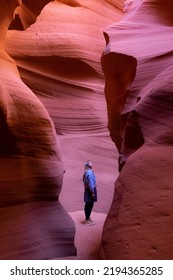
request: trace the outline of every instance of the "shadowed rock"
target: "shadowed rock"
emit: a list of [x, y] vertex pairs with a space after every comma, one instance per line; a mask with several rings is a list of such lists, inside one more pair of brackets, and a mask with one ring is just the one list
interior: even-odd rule
[[[1, 229], [0, 234], [0, 259], [49, 259], [55, 257], [61, 257], [69, 255], [76, 255], [76, 250], [74, 244], [74, 239], [75, 229], [73, 221], [59, 202], [59, 194], [62, 188], [64, 168], [61, 158], [61, 155], [54, 125], [45, 108], [40, 101], [35, 95], [21, 80], [15, 63], [7, 54], [4, 47], [4, 43], [7, 31], [12, 19], [15, 8], [21, 1], [4, 0], [0, 5], [0, 22], [1, 30], [0, 37], [1, 41], [0, 48], [0, 125], [1, 132], [0, 146], [0, 191], [1, 195], [0, 200], [0, 225]], [[40, 13], [43, 6], [50, 1], [37, 1], [38, 6], [36, 14]], [[23, 5], [30, 3], [30, 9], [36, 1], [22, 1], [23, 3], [19, 8], [23, 9]]]
[[[111, 208], [104, 226], [101, 253], [102, 257], [108, 259], [173, 259], [173, 249], [170, 245], [172, 238], [172, 229], [173, 223], [171, 218], [173, 193], [172, 188], [173, 177], [171, 169], [173, 162], [173, 139], [172, 110], [173, 106], [172, 89], [172, 65], [173, 61], [172, 52], [172, 39], [173, 23], [171, 18], [172, 8], [172, 1], [139, 1], [125, 1], [124, 10], [124, 17], [122, 21], [107, 28], [105, 32], [107, 44], [102, 58], [106, 81], [106, 92], [109, 116], [109, 127], [112, 137], [120, 152], [120, 166], [121, 172], [115, 184], [115, 192]], [[109, 55], [117, 58], [112, 62], [108, 59]], [[128, 63], [130, 58], [133, 63]], [[110, 70], [107, 76], [108, 66]], [[114, 100], [113, 105], [110, 100]]]

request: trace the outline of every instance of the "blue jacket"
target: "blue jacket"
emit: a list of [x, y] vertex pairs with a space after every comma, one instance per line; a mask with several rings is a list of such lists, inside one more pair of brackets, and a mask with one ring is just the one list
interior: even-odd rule
[[[97, 195], [96, 182], [96, 178], [94, 172], [90, 169], [88, 169], [84, 172], [83, 177], [83, 181], [85, 189], [84, 192], [84, 202], [94, 202], [92, 201], [96, 202], [97, 200]], [[93, 198], [92, 193], [94, 193], [94, 197]]]

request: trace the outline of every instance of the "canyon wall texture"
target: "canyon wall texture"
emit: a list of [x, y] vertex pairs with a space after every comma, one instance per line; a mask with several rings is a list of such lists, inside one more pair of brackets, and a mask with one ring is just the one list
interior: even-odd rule
[[172, 217], [173, 209], [172, 203], [173, 197], [173, 175], [172, 171], [173, 159], [173, 69], [173, 35], [173, 10], [172, 1], [166, 0], [151, 1], [147, 0], [138, 0], [130, 1], [126, 0], [124, 4], [124, 16], [118, 24], [114, 24], [105, 29], [105, 37], [107, 44], [102, 57], [102, 65], [106, 80], [105, 91], [107, 102], [110, 134], [119, 151], [119, 166], [120, 174], [115, 184], [115, 190], [111, 208], [104, 226], [101, 252], [102, 258], [111, 259], [173, 259], [172, 237], [173, 221]]
[[[116, 154], [114, 145], [110, 139], [107, 129], [107, 113], [104, 92], [104, 80], [100, 62], [100, 57], [105, 45], [102, 29], [121, 18], [123, 1], [101, 0], [97, 1], [69, 0], [54, 1], [42, 0], [25, 0], [21, 1], [9, 0], [0, 3], [1, 11], [1, 59], [0, 69], [1, 73], [0, 109], [1, 127], [0, 149], [1, 154], [0, 163], [1, 167], [0, 184], [1, 197], [0, 202], [1, 229], [0, 236], [0, 259], [48, 259], [76, 255], [76, 249], [74, 245], [75, 226], [73, 221], [63, 207], [71, 211], [83, 208], [83, 187], [82, 183], [83, 163], [91, 157], [98, 173], [98, 182], [100, 189], [100, 198], [96, 210], [105, 213], [110, 206], [113, 190], [113, 182], [116, 175]], [[109, 190], [107, 201], [103, 203], [104, 194]]]
[[[54, 1], [42, 0], [2, 0], [0, 6], [0, 63], [1, 80], [0, 101], [0, 191], [1, 195], [0, 202], [0, 259], [48, 259], [76, 255], [76, 249], [74, 245], [75, 225], [64, 207], [69, 211], [77, 211], [83, 207], [82, 200], [81, 176], [83, 171], [83, 162], [89, 159], [93, 160], [98, 180], [99, 200], [95, 210], [101, 213], [106, 213], [112, 204], [104, 226], [100, 256], [107, 259], [173, 259], [172, 238], [172, 184], [173, 180], [172, 169], [173, 159], [172, 140], [172, 46], [173, 12], [172, 1], [164, 0], [135, 0], [131, 1], [115, 0], [58, 0]], [[120, 174], [115, 184], [114, 196], [112, 201], [113, 190], [112, 183], [117, 173], [116, 146], [119, 152], [119, 168]], [[107, 114], [110, 134], [112, 142], [107, 131]], [[106, 98], [105, 103], [104, 86]]]
[[[0, 200], [0, 259], [45, 259], [60, 256], [64, 256], [76, 253], [74, 242], [75, 227], [73, 221], [58, 201], [59, 194], [62, 187], [64, 168], [54, 125], [44, 106], [31, 90], [23, 83], [19, 75], [15, 62], [7, 54], [5, 48], [5, 40], [8, 28], [13, 18], [13, 13], [15, 9], [21, 2], [9, 0], [10, 1], [3, 0], [0, 5], [0, 26], [1, 30], [0, 35], [1, 39], [0, 50], [0, 88], [0, 128], [1, 132], [0, 141], [0, 191], [1, 195]], [[35, 1], [30, 1], [31, 9]], [[50, 1], [42, 1], [42, 4], [48, 3]], [[37, 13], [40, 11], [37, 6]], [[23, 6], [27, 1], [23, 1]], [[65, 224], [61, 222], [65, 220]]]
[[[110, 207], [110, 203], [112, 199], [113, 186], [117, 172], [117, 153], [113, 143], [110, 138], [107, 128], [107, 111], [104, 93], [104, 78], [100, 62], [102, 53], [105, 46], [103, 31], [110, 24], [121, 19], [123, 6], [123, 1], [92, 0], [82, 1], [84, 0], [72, 1], [63, 0], [59, 1], [50, 2], [42, 11], [35, 24], [23, 32], [14, 30], [7, 33], [6, 49], [17, 65], [22, 79], [27, 86], [33, 91], [46, 108], [55, 126], [56, 131], [61, 147], [63, 161], [66, 171], [61, 196], [63, 204], [69, 211], [83, 209], [83, 187], [81, 183], [81, 175], [83, 172], [84, 160], [92, 159], [98, 180], [100, 191], [100, 198], [97, 207], [98, 211], [106, 211]], [[111, 190], [107, 194], [107, 202], [100, 204], [107, 189]], [[82, 202], [75, 203], [76, 199]], [[67, 196], [71, 198], [69, 203]]]

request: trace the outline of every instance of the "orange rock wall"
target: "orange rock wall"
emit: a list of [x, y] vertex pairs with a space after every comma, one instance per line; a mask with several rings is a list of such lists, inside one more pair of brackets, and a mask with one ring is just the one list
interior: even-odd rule
[[[0, 189], [1, 193], [0, 204], [1, 225], [0, 238], [0, 259], [42, 259], [51, 258], [57, 256], [64, 256], [76, 253], [74, 242], [74, 223], [70, 217], [58, 201], [59, 194], [62, 187], [64, 168], [62, 161], [58, 142], [54, 125], [44, 106], [31, 90], [23, 83], [19, 75], [15, 62], [8, 55], [5, 50], [4, 43], [8, 28], [12, 20], [14, 11], [19, 1], [1, 1], [0, 8], [1, 18], [0, 22], [1, 26], [0, 65], [1, 80], [0, 87], [0, 126], [1, 130], [0, 147]], [[62, 223], [62, 216], [66, 222], [66, 228]], [[69, 243], [68, 247], [61, 246], [64, 243]]]
[[[65, 169], [59, 142], [63, 143], [63, 151], [74, 172], [74, 163], [78, 157], [78, 153], [71, 159], [71, 151], [67, 154], [73, 142], [79, 144], [87, 143], [90, 148], [87, 155], [94, 155], [98, 166], [103, 159], [102, 168], [114, 167], [111, 162], [114, 156], [107, 130], [107, 114], [104, 93], [104, 80], [100, 62], [101, 54], [105, 45], [103, 34], [103, 29], [111, 23], [121, 18], [123, 1], [93, 1], [73, 0], [67, 1], [27, 0], [19, 1], [5, 0], [0, 3], [1, 11], [1, 27], [3, 31], [1, 35], [1, 64], [0, 68], [1, 74], [0, 110], [2, 135], [1, 143], [1, 165], [0, 188], [2, 193], [0, 203], [1, 224], [0, 243], [0, 259], [46, 259], [62, 257], [76, 254], [74, 243], [75, 226], [72, 220], [59, 202], [59, 195], [63, 185], [63, 174]], [[68, 184], [66, 201], [76, 201], [76, 196], [71, 181], [70, 192]], [[88, 159], [85, 152], [82, 157], [79, 155], [83, 173], [83, 161]], [[104, 163], [104, 153], [110, 156], [108, 163]], [[105, 189], [103, 180], [101, 188]], [[106, 177], [110, 177], [110, 170]], [[81, 177], [78, 172], [76, 178]], [[109, 180], [105, 179], [109, 186]], [[86, 146], [81, 148], [86, 150]]]
[[105, 90], [108, 108], [110, 134], [120, 153], [119, 162], [120, 175], [115, 184], [115, 192], [111, 208], [104, 227], [101, 253], [103, 258], [110, 259], [173, 259], [173, 249], [170, 245], [172, 238], [172, 205], [173, 193], [172, 189], [173, 175], [171, 169], [173, 162], [173, 137], [172, 113], [173, 97], [172, 93], [173, 85], [172, 62], [173, 64], [172, 47], [173, 39], [172, 35], [173, 27], [173, 21], [172, 14], [173, 10], [172, 1], [152, 1], [148, 0], [142, 1], [124, 1], [124, 17], [118, 24], [114, 24], [105, 29], [105, 36], [107, 44], [102, 59], [102, 64], [106, 79]]
[[[111, 259], [172, 259], [173, 255], [171, 246], [172, 236], [172, 135], [172, 1], [165, 0], [149, 1], [88, 0], [30, 1], [3, 0], [0, 5], [1, 9], [0, 56], [1, 87], [0, 94], [0, 126], [1, 130], [0, 147], [1, 160], [0, 183], [1, 196], [0, 205], [1, 222], [0, 243], [0, 259], [47, 259], [77, 254], [74, 244], [75, 225], [59, 201], [60, 192], [64, 187], [63, 178], [65, 169], [62, 157], [62, 150], [67, 165], [74, 177], [79, 176], [79, 167], [86, 158], [86, 150], [94, 158], [99, 171], [104, 169], [100, 185], [100, 199], [105, 194], [104, 181], [109, 185], [113, 164], [114, 156], [107, 132], [107, 112], [110, 135], [119, 152], [119, 165], [120, 175], [115, 184], [115, 190], [111, 208], [105, 223], [100, 254], [102, 258]], [[82, 183], [78, 180], [69, 182], [65, 179], [65, 190], [71, 199], [71, 204], [76, 204], [76, 193], [72, 189]], [[104, 93], [104, 86], [107, 104], [106, 108]], [[104, 76], [99, 61], [101, 60]], [[124, 9], [124, 15], [122, 20], [122, 9]], [[72, 155], [72, 150], [77, 153]]]
[[[107, 127], [107, 111], [104, 93], [104, 78], [100, 63], [101, 57], [105, 44], [103, 33], [104, 28], [115, 21], [119, 21], [122, 15], [122, 11], [123, 1], [100, 1], [96, 0], [84, 1], [64, 1], [52, 1], [43, 9], [37, 20], [31, 27], [24, 31], [10, 30], [7, 35], [6, 44], [6, 50], [15, 61], [18, 67], [21, 77], [24, 82], [35, 94], [46, 108], [55, 126], [63, 162], [66, 172], [64, 175], [62, 190], [60, 196], [60, 200], [68, 211], [77, 211], [83, 209], [83, 187], [81, 179], [81, 175], [83, 174], [84, 162], [90, 158], [93, 162], [95, 171], [97, 175], [99, 191], [99, 201], [95, 206], [95, 211], [103, 213], [107, 213], [111, 203], [114, 182], [117, 175], [117, 152], [112, 141], [111, 141]], [[107, 200], [104, 204], [105, 191], [107, 194]]]

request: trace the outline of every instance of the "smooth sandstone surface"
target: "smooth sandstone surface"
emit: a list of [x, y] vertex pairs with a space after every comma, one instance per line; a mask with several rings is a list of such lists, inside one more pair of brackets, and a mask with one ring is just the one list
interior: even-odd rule
[[171, 245], [173, 223], [172, 218], [172, 202], [173, 197], [172, 186], [173, 178], [171, 167], [173, 162], [172, 157], [173, 148], [172, 119], [173, 110], [172, 79], [172, 48], [173, 36], [172, 1], [139, 1], [125, 1], [123, 19], [117, 24], [113, 24], [105, 30], [105, 36], [107, 43], [102, 60], [102, 64], [106, 80], [105, 92], [107, 97], [109, 120], [109, 128], [113, 139], [120, 153], [119, 164], [120, 175], [115, 184], [115, 191], [112, 205], [104, 226], [101, 253], [103, 258], [110, 259], [173, 259], [173, 249]]
[[[3, 0], [0, 5], [1, 9], [1, 35], [0, 55], [1, 90], [0, 105], [1, 127], [0, 150], [1, 154], [0, 189], [1, 193], [0, 206], [1, 223], [0, 242], [0, 259], [45, 259], [60, 258], [76, 255], [75, 234], [76, 229], [73, 217], [71, 218], [68, 212], [73, 211], [83, 210], [83, 190], [82, 177], [84, 160], [92, 159], [96, 170], [100, 192], [100, 199], [95, 209], [97, 213], [107, 213], [112, 199], [113, 189], [113, 184], [117, 175], [117, 153], [108, 133], [107, 126], [107, 113], [104, 92], [104, 82], [100, 59], [105, 43], [102, 31], [107, 25], [120, 18], [122, 13], [122, 2], [99, 1], [29, 1]], [[105, 191], [107, 195], [107, 201], [103, 201]], [[109, 158], [105, 162], [105, 155]]]
[[[0, 22], [1, 26], [0, 68], [1, 78], [1, 100], [0, 104], [1, 128], [0, 153], [1, 157], [0, 162], [0, 190], [1, 194], [0, 203], [1, 228], [0, 235], [0, 259], [46, 259], [55, 256], [65, 256], [71, 254], [76, 254], [76, 249], [74, 243], [75, 226], [73, 221], [58, 200], [59, 194], [62, 187], [64, 168], [54, 125], [47, 111], [43, 105], [33, 92], [23, 83], [19, 75], [15, 62], [7, 54], [4, 47], [6, 34], [13, 17], [13, 13], [19, 1], [1, 1], [1, 18]], [[62, 219], [66, 221], [66, 228], [62, 223]], [[69, 245], [64, 246], [64, 243]]]
[[[98, 259], [172, 259], [173, 251], [170, 245], [172, 241], [172, 142], [172, 27], [172, 1], [168, 0], [128, 0], [124, 1], [112, 0], [58, 0], [54, 1], [42, 0], [2, 0], [0, 6], [0, 74], [1, 79], [0, 104], [0, 191], [1, 195], [0, 204], [0, 259]], [[82, 173], [84, 160], [92, 159], [97, 178], [98, 194], [98, 201], [94, 206], [93, 217], [97, 225], [91, 229], [84, 226]]]

